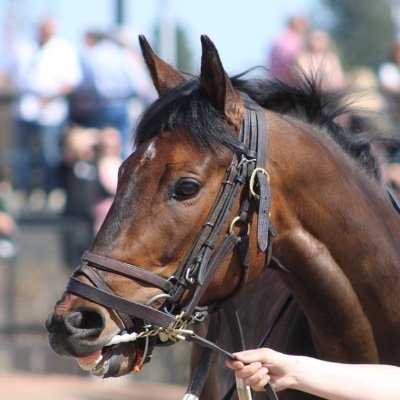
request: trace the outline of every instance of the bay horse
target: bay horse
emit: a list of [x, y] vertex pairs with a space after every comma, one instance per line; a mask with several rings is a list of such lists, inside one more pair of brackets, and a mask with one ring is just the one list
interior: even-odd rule
[[[306, 80], [297, 88], [280, 83], [236, 77], [228, 78], [216, 48], [207, 36], [202, 36], [201, 74], [198, 78], [183, 74], [159, 58], [144, 38], [139, 37], [143, 55], [160, 97], [144, 112], [136, 131], [136, 150], [121, 164], [115, 200], [100, 230], [47, 322], [50, 344], [58, 354], [76, 357], [81, 366], [99, 376], [118, 376], [142, 369], [152, 346], [184, 339], [189, 327], [197, 323], [197, 332], [204, 336], [206, 325], [213, 326], [211, 318], [231, 298], [242, 322], [245, 344], [249, 349], [261, 345], [288, 352], [309, 355], [339, 362], [400, 364], [400, 221], [379, 178], [379, 170], [367, 140], [349, 135], [335, 120], [339, 113], [334, 99], [321, 93], [313, 82]], [[229, 391], [233, 376], [222, 364], [224, 355], [214, 359], [200, 399], [231, 398]], [[219, 344], [233, 351], [223, 316]], [[309, 399], [313, 397], [293, 391], [280, 393], [280, 399]], [[193, 364], [200, 358], [195, 351]]]

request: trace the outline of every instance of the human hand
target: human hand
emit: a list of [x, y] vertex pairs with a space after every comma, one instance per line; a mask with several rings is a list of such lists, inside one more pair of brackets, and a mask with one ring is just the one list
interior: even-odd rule
[[245, 385], [251, 386], [254, 391], [263, 391], [266, 384], [271, 383], [275, 390], [278, 391], [291, 387], [295, 382], [291, 373], [294, 368], [296, 361], [295, 357], [280, 353], [267, 348], [262, 348], [235, 353], [236, 360], [226, 360], [226, 365], [235, 372], [236, 377], [244, 380]]
[[236, 361], [229, 359], [226, 360], [226, 365], [233, 370], [234, 370], [236, 378], [243, 379], [244, 384], [247, 386], [251, 386], [252, 389], [256, 391], [265, 391], [264, 387], [269, 383], [271, 379], [268, 374], [269, 370], [263, 366], [261, 362], [256, 362], [245, 365], [240, 361]]

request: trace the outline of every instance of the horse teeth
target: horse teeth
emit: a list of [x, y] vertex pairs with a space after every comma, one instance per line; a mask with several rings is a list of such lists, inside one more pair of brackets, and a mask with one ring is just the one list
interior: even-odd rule
[[120, 343], [124, 343], [134, 341], [137, 339], [137, 334], [138, 333], [134, 332], [130, 334], [127, 333], [119, 335], [114, 336], [106, 345], [106, 346], [110, 346], [115, 345]]

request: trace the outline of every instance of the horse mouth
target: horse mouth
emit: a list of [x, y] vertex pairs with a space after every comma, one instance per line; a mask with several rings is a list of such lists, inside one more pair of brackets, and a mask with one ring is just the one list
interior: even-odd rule
[[116, 377], [128, 374], [132, 372], [137, 373], [142, 369], [145, 361], [145, 349], [147, 346], [145, 339], [140, 339], [132, 341], [126, 341], [125, 335], [120, 334], [113, 337], [104, 347], [85, 357], [77, 357], [76, 360], [81, 369], [91, 373], [96, 376], [105, 378], [110, 377]]

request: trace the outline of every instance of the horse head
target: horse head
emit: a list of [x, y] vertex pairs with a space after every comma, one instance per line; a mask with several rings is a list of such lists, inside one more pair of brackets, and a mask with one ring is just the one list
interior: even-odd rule
[[[263, 197], [263, 207], [268, 208], [269, 197], [260, 192], [261, 182], [268, 178], [261, 168], [253, 176], [252, 188], [254, 195], [249, 194], [248, 179], [257, 166], [257, 138], [253, 137], [257, 118], [254, 111], [245, 110], [245, 100], [234, 88], [222, 65], [217, 50], [208, 37], [203, 36], [200, 79], [187, 77], [160, 59], [152, 50], [144, 37], [140, 37], [140, 44], [155, 87], [160, 97], [143, 115], [136, 134], [136, 150], [121, 164], [115, 200], [90, 250], [84, 256], [47, 323], [51, 345], [58, 354], [77, 357], [81, 366], [100, 376], [119, 376], [141, 367], [148, 357], [149, 348], [161, 341], [174, 342], [173, 331], [205, 318], [209, 307], [219, 300], [229, 297], [243, 282], [249, 256], [261, 267], [265, 264], [266, 237], [257, 240], [257, 234], [249, 228], [256, 218], [257, 198]], [[247, 133], [243, 133], [244, 112], [253, 113], [253, 123], [247, 122]], [[257, 275], [257, 267], [249, 274], [250, 281]], [[243, 247], [243, 252], [233, 251], [233, 247]], [[263, 212], [268, 217], [268, 209]]]

